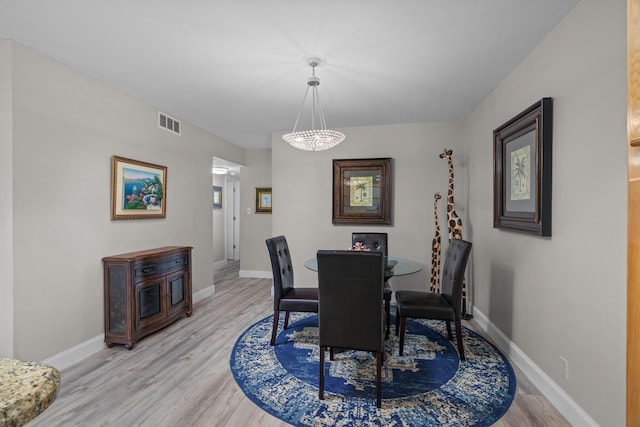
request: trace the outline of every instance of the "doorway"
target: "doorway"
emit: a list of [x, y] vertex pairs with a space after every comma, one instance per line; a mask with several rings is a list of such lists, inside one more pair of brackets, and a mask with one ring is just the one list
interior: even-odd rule
[[214, 268], [223, 266], [229, 260], [239, 261], [240, 223], [239, 211], [240, 207], [240, 175], [241, 166], [217, 157], [212, 157], [212, 171], [214, 191], [221, 188], [221, 203], [213, 205], [213, 228]]

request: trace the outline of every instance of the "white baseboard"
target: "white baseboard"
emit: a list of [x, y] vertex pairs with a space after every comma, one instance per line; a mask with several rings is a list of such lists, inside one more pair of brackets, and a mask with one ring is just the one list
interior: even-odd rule
[[271, 271], [258, 271], [244, 270], [240, 270], [239, 273], [239, 277], [244, 278], [262, 278], [269, 279], [273, 278], [273, 275]]
[[192, 295], [192, 303], [195, 303], [200, 301], [214, 294], [215, 292], [215, 285], [211, 286], [199, 291]]
[[42, 363], [52, 366], [60, 370], [64, 369], [106, 348], [104, 341], [104, 334], [101, 334], [75, 346], [42, 361]]
[[[53, 356], [47, 359], [42, 361], [42, 363], [52, 366], [60, 370], [64, 369], [106, 348], [104, 341], [104, 334], [101, 334]], [[215, 284], [192, 295], [192, 302], [195, 303], [214, 294], [215, 292]]]
[[493, 339], [495, 343], [513, 362], [540, 391], [559, 411], [569, 422], [572, 426], [583, 426], [598, 427], [598, 424], [574, 401], [565, 393], [563, 389], [559, 386], [520, 349], [490, 321], [488, 317], [474, 306], [473, 309], [473, 321], [479, 326]]

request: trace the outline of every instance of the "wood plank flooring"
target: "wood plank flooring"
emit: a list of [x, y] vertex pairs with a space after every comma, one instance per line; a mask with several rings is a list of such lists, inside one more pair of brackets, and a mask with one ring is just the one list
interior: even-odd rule
[[[62, 371], [61, 387], [56, 401], [43, 413], [28, 424], [29, 427], [46, 426], [92, 426], [262, 426], [267, 427], [288, 425], [263, 411], [248, 399], [238, 387], [229, 369], [229, 358], [236, 339], [250, 325], [272, 313], [271, 280], [238, 278], [239, 262], [230, 262], [215, 274], [216, 294], [195, 304], [192, 318], [184, 318], [164, 329], [143, 339], [130, 351], [121, 346], [103, 350]], [[494, 425], [499, 427], [532, 426], [565, 427], [570, 425], [514, 365], [518, 384], [516, 397], [508, 412]], [[482, 333], [472, 322], [466, 322], [464, 326]]]

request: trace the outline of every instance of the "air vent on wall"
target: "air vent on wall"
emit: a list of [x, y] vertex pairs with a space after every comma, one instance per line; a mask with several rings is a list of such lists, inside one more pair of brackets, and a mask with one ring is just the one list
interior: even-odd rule
[[161, 112], [158, 112], [158, 126], [163, 129], [167, 130], [175, 134], [180, 135], [181, 133], [180, 127], [181, 127], [180, 121], [169, 116]]

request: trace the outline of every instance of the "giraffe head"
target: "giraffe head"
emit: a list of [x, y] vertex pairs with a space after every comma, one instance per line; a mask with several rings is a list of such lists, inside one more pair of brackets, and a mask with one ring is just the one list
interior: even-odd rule
[[451, 149], [445, 149], [443, 153], [439, 155], [439, 158], [446, 158], [449, 160], [451, 159], [452, 151]]
[[436, 202], [438, 200], [441, 199], [441, 196], [439, 192], [435, 192], [437, 193], [434, 193], [434, 198]]

